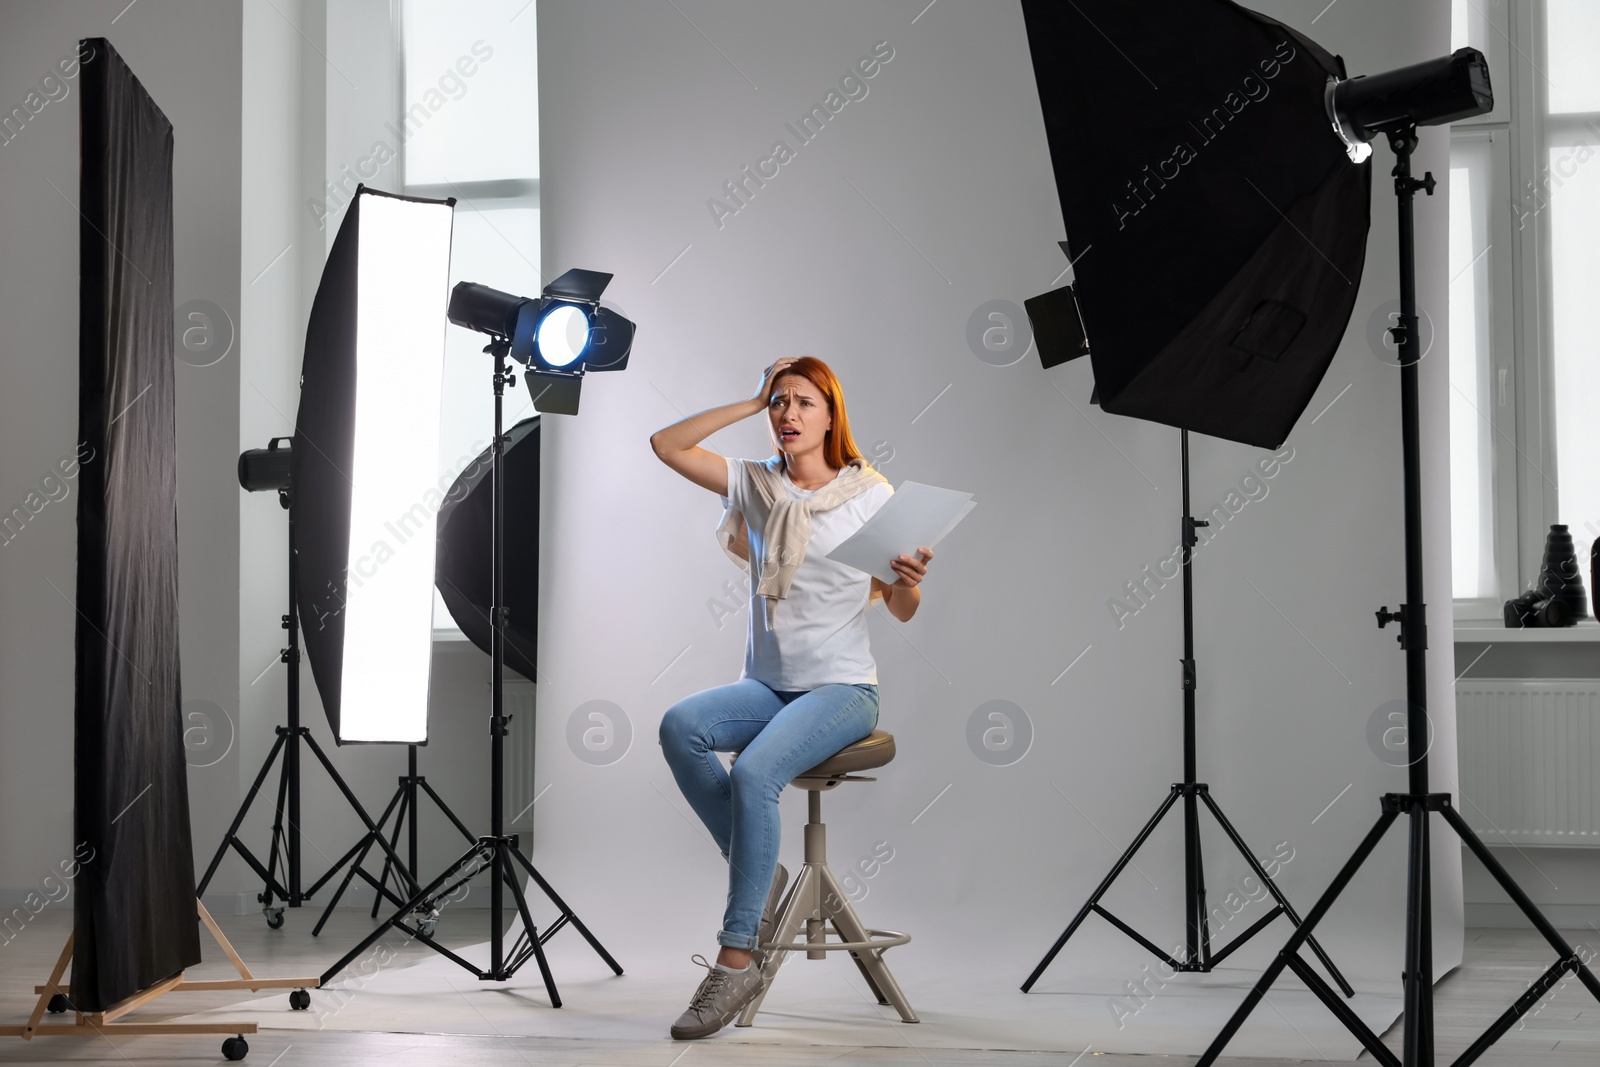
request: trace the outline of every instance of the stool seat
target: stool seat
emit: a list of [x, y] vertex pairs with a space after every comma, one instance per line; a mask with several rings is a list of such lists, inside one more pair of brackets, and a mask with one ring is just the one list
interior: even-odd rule
[[875, 728], [868, 736], [844, 748], [796, 778], [830, 778], [885, 766], [895, 757], [895, 744], [893, 734]]

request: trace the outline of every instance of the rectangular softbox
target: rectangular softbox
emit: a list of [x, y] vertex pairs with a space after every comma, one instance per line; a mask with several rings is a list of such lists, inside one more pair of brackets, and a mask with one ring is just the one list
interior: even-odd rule
[[295, 526], [296, 583], [305, 647], [319, 694], [337, 742], [426, 744], [431, 655], [436, 513], [442, 501], [437, 477], [453, 201], [399, 196], [360, 186], [330, 249], [308, 321], [291, 469], [291, 519]]

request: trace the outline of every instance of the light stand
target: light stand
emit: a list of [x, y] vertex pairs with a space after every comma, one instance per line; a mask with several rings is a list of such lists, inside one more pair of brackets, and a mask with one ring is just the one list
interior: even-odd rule
[[[264, 882], [264, 891], [257, 896], [269, 927], [276, 930], [284, 925], [284, 907], [297, 908], [319, 890], [356, 851], [352, 849], [309, 888], [302, 891], [300, 744], [307, 745], [371, 834], [377, 833], [391, 863], [400, 864], [399, 856], [381, 837], [380, 831], [300, 718], [299, 680], [300, 648], [296, 583], [298, 572], [292, 490], [288, 485], [284, 466], [285, 480], [277, 488], [280, 504], [288, 513], [288, 612], [282, 616], [282, 627], [288, 632], [288, 644], [280, 651], [280, 661], [287, 665], [286, 724], [275, 727], [276, 739], [195, 892], [201, 897], [231, 846]], [[237, 833], [279, 754], [283, 754], [268, 861], [264, 865], [246, 846]], [[286, 459], [289, 449], [278, 446], [291, 438], [273, 438], [265, 452], [266, 460]], [[241, 457], [241, 482], [245, 482], [246, 459], [264, 454], [258, 449]], [[387, 890], [364, 871], [359, 872], [382, 892]], [[277, 877], [280, 855], [283, 859], [284, 882]], [[410, 867], [397, 869], [410, 879]], [[388, 894], [398, 904], [398, 895]], [[259, 488], [247, 483], [245, 489]]]
[[[1385, 130], [1397, 160], [1394, 170], [1399, 226], [1400, 321], [1392, 331], [1398, 346], [1401, 380], [1406, 601], [1396, 613], [1382, 607], [1376, 614], [1380, 629], [1392, 621], [1400, 624], [1399, 642], [1406, 654], [1409, 791], [1382, 796], [1380, 817], [1196, 1065], [1211, 1066], [1286, 967], [1295, 972], [1384, 1067], [1432, 1067], [1434, 1059], [1431, 869], [1429, 814], [1436, 811], [1478, 859], [1558, 955], [1558, 959], [1453, 1062], [1459, 1067], [1473, 1063], [1570, 970], [1600, 1000], [1600, 982], [1505, 870], [1453, 806], [1450, 794], [1429, 792], [1427, 757], [1426, 650], [1420, 467], [1417, 329], [1415, 278], [1413, 200], [1418, 189], [1432, 194], [1435, 182], [1430, 172], [1421, 181], [1411, 176], [1411, 157], [1418, 143], [1415, 123]], [[1396, 1057], [1354, 1013], [1348, 1010], [1297, 953], [1391, 825], [1403, 812], [1409, 820], [1402, 1057]]]
[[[1196, 780], [1196, 702], [1197, 680], [1194, 647], [1192, 552], [1198, 541], [1195, 529], [1209, 525], [1191, 514], [1188, 430], [1181, 430], [1182, 508], [1181, 524], [1184, 655], [1181, 661], [1184, 710], [1184, 781], [1172, 784], [1168, 795], [1021, 987], [1028, 993], [1090, 912], [1097, 913], [1162, 960], [1175, 971], [1208, 973], [1282, 913], [1298, 928], [1303, 922], [1209, 793], [1208, 784]], [[1099, 904], [1103, 896], [1180, 797], [1183, 802], [1185, 854], [1185, 903], [1187, 938], [1185, 957], [1179, 961]], [[1199, 803], [1203, 803], [1276, 902], [1274, 907], [1220, 950], [1212, 952], [1204, 876], [1199, 819]], [[1347, 997], [1355, 993], [1318, 944], [1308, 937], [1309, 945]]]
[[[368, 852], [387, 824], [391, 813], [395, 814], [395, 825], [388, 839], [390, 850], [397, 848], [402, 829], [407, 833], [407, 867], [401, 868], [386, 858], [372, 906], [371, 917], [376, 918], [385, 897], [398, 904], [401, 898], [384, 890], [393, 874], [396, 891], [416, 892], [417, 886], [407, 872], [418, 870], [419, 821], [419, 789], [427, 795], [470, 844], [477, 839], [418, 771], [417, 745], [408, 745], [408, 773], [398, 779], [397, 789], [379, 820], [376, 832], [369, 832], [358, 844], [359, 852], [313, 930], [313, 937], [318, 935], [357, 873], [364, 873], [363, 864]], [[418, 926], [430, 935], [436, 930], [437, 916], [431, 913], [418, 919]]]
[[[531, 958], [536, 959], [553, 1008], [562, 1005], [542, 945], [570, 922], [615, 973], [622, 974], [621, 967], [521, 852], [517, 836], [504, 833], [504, 741], [511, 718], [503, 713], [504, 627], [507, 613], [504, 604], [504, 481], [501, 471], [505, 440], [503, 429], [503, 391], [516, 380], [505, 365], [512, 346], [509, 338], [498, 336], [483, 350], [494, 357], [494, 431], [491, 459], [492, 662], [491, 759], [491, 835], [477, 838], [463, 854], [322, 975], [324, 986], [392, 927], [399, 928], [484, 981], [507, 981]], [[490, 962], [487, 969], [480, 968], [443, 946], [405, 917], [419, 910], [436, 915], [436, 901], [454, 892], [487, 866], [490, 870]], [[516, 868], [520, 867], [559, 910], [559, 917], [540, 934], [532, 920]], [[507, 953], [503, 940], [504, 889], [510, 888], [523, 928]], [[380, 834], [377, 839], [398, 863]]]

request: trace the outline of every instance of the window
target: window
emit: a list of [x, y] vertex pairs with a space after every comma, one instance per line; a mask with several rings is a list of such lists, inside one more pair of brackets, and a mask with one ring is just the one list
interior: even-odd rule
[[1551, 354], [1556, 464], [1559, 475], [1559, 521], [1568, 524], [1579, 544], [1586, 546], [1600, 535], [1600, 353], [1595, 346], [1600, 334], [1600, 305], [1595, 297], [1600, 288], [1600, 163], [1594, 162], [1600, 140], [1600, 67], [1594, 60], [1600, 48], [1600, 5], [1590, 0], [1549, 0], [1547, 22], [1549, 97], [1545, 152], [1550, 222]]
[[[405, 0], [401, 19], [404, 45], [403, 184], [407, 195], [456, 198], [450, 285], [468, 279], [521, 295], [537, 295], [542, 288], [540, 267], [539, 160], [536, 22], [534, 6], [529, 0], [477, 0], [467, 5], [447, 5], [425, 0]], [[461, 455], [473, 456], [487, 446], [492, 432], [491, 360], [481, 353], [483, 337], [452, 327], [448, 332], [440, 472], [459, 470]], [[509, 395], [504, 418], [508, 428], [533, 411], [523, 391]]]
[[1582, 546], [1600, 535], [1600, 357], [1590, 340], [1600, 334], [1600, 188], [1600, 107], [1600, 4], [1589, 0], [1453, 0], [1452, 48], [1471, 44], [1487, 54], [1496, 96], [1494, 113], [1452, 126], [1450, 199], [1450, 341], [1453, 576], [1457, 618], [1498, 618], [1500, 603], [1526, 588], [1536, 577], [1549, 524], [1567, 523]]
[[[540, 259], [539, 140], [536, 19], [534, 0], [476, 0], [469, 4], [442, 4], [434, 0], [404, 0], [402, 10], [403, 112], [401, 116], [403, 188], [408, 195], [456, 199], [450, 285], [470, 280], [521, 295], [537, 295], [543, 288]], [[452, 326], [447, 333], [439, 471], [452, 477], [489, 444], [493, 426], [492, 359], [483, 353], [484, 336]], [[504, 415], [506, 429], [534, 413], [525, 388], [507, 393]], [[436, 594], [435, 625], [448, 626], [449, 613]]]

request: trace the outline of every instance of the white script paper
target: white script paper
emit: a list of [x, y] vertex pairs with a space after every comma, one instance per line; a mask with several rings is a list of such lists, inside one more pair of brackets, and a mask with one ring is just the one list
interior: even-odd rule
[[888, 501], [854, 534], [833, 549], [826, 557], [866, 572], [891, 585], [900, 579], [890, 563], [902, 553], [916, 559], [918, 546], [933, 548], [976, 506], [971, 494], [905, 480]]

